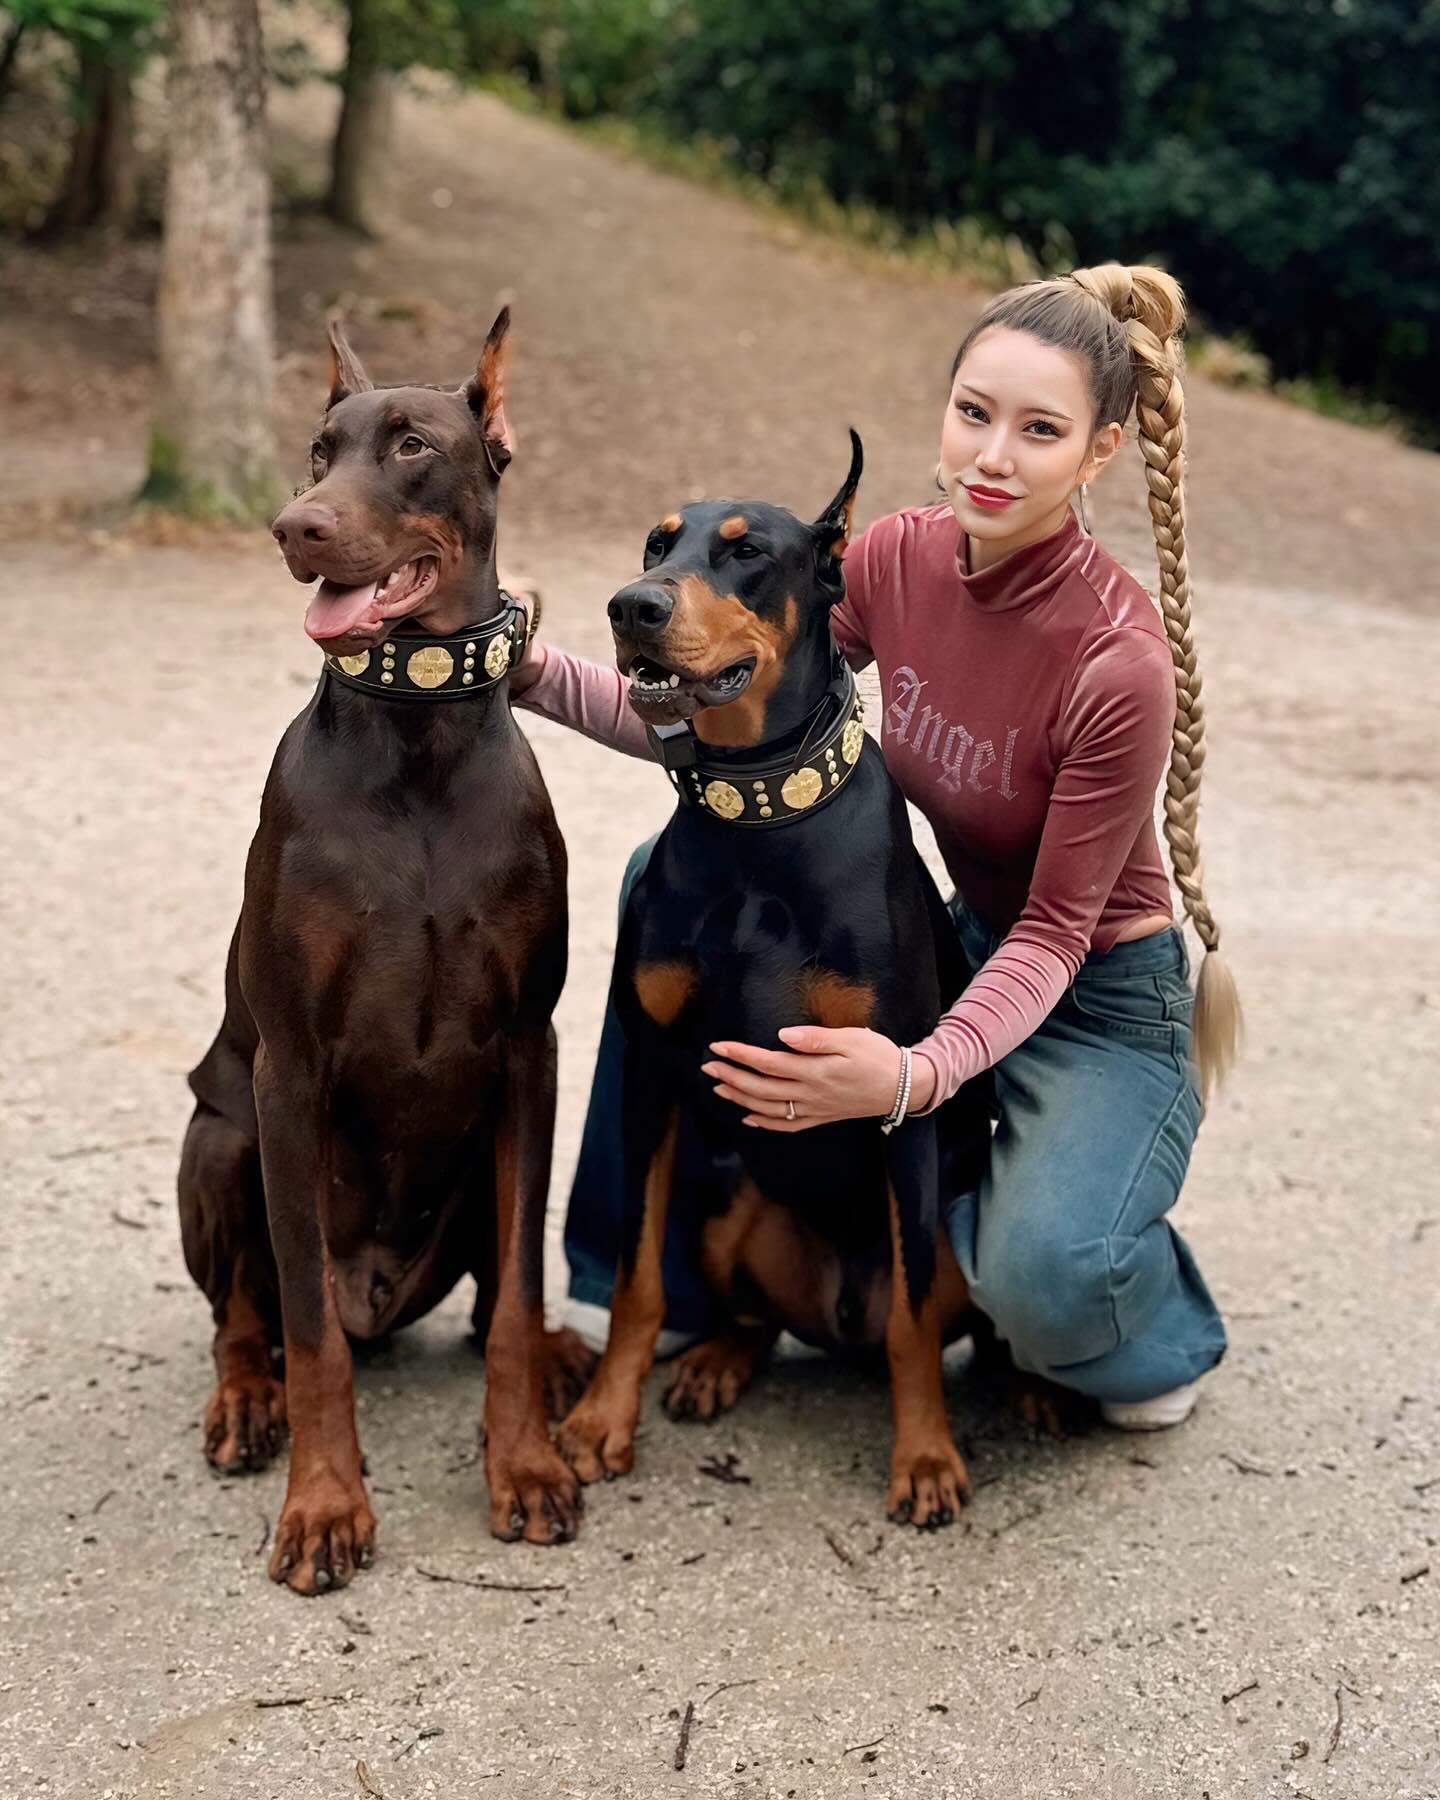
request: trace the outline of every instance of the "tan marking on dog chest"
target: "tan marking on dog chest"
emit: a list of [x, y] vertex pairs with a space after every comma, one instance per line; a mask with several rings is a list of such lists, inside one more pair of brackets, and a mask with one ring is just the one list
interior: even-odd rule
[[634, 986], [642, 1008], [653, 1021], [665, 1028], [674, 1022], [694, 992], [697, 980], [696, 972], [692, 965], [677, 961], [661, 961], [637, 966], [634, 975]]
[[820, 1025], [831, 1028], [868, 1027], [874, 1011], [876, 996], [872, 987], [826, 970], [816, 970], [805, 977], [802, 989], [804, 1002]]

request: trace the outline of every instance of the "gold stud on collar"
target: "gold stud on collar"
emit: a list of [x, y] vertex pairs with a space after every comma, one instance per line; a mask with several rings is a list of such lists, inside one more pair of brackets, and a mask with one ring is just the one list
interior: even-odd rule
[[846, 764], [853, 765], [860, 756], [864, 739], [864, 729], [857, 710], [857, 715], [847, 722], [842, 735], [841, 746], [841, 754]]
[[366, 650], [354, 655], [338, 657], [335, 659], [339, 667], [346, 673], [352, 676], [358, 676], [364, 673], [370, 663], [370, 651]]
[[484, 667], [487, 674], [493, 678], [497, 678], [504, 673], [509, 666], [511, 658], [511, 643], [509, 637], [502, 632], [491, 641], [484, 656]]

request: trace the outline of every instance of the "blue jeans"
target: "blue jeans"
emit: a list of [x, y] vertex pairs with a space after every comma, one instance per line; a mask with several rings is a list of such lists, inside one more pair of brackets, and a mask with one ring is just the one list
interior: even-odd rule
[[[1188, 1247], [1167, 1221], [1183, 1182], [1202, 1112], [1189, 1059], [1192, 998], [1183, 939], [1174, 928], [1086, 957], [1072, 986], [1035, 1032], [995, 1066], [998, 1119], [990, 1165], [977, 1192], [942, 1198], [942, 1216], [975, 1300], [1006, 1340], [1018, 1366], [1099, 1401], [1149, 1400], [1203, 1374], [1220, 1360], [1227, 1345], [1223, 1323]], [[956, 900], [950, 910], [972, 969], [980, 967], [1001, 941]]]
[[[1151, 1398], [1201, 1374], [1220, 1360], [1226, 1344], [1223, 1324], [1188, 1248], [1166, 1219], [1180, 1191], [1201, 1114], [1189, 1060], [1191, 996], [1183, 940], [1174, 929], [1086, 958], [1075, 982], [1041, 1026], [994, 1070], [999, 1120], [989, 1169], [978, 1192], [942, 1197], [942, 1216], [977, 1304], [991, 1317], [1019, 1366], [1098, 1400], [1131, 1401]], [[623, 1036], [613, 1008], [607, 1008], [565, 1233], [572, 1298], [608, 1307], [619, 1249], [621, 1172], [620, 1096]], [[672, 1213], [664, 1253], [667, 1328], [690, 1336], [713, 1332], [724, 1318], [703, 1281], [693, 1223]], [[950, 910], [972, 969], [986, 961], [999, 940], [957, 901]], [[621, 911], [648, 858], [654, 839], [633, 854], [622, 886]]]

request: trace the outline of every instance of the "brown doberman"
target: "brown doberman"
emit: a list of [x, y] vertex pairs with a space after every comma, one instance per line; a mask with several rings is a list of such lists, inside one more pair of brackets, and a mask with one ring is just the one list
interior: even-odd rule
[[[225, 1020], [190, 1082], [197, 1101], [183, 1150], [178, 1193], [186, 1263], [214, 1309], [217, 1384], [203, 1422], [207, 1458], [223, 1472], [263, 1467], [292, 1433], [288, 1487], [269, 1574], [304, 1595], [343, 1585], [372, 1558], [375, 1532], [355, 1423], [349, 1339], [372, 1340], [426, 1313], [468, 1272], [476, 1278], [475, 1331], [486, 1336], [485, 1464], [494, 1534], [544, 1544], [572, 1537], [581, 1501], [577, 1481], [550, 1441], [545, 1409], [582, 1382], [589, 1356], [573, 1336], [542, 1331], [542, 1236], [557, 1093], [553, 1009], [564, 982], [567, 947], [566, 855], [534, 756], [511, 716], [506, 672], [526, 643], [526, 613], [499, 589], [495, 560], [498, 483], [512, 453], [503, 395], [508, 310], [495, 321], [473, 377], [457, 391], [417, 385], [374, 388], [337, 326], [331, 326], [332, 386], [311, 453], [311, 483], [275, 518], [273, 532], [293, 577], [318, 585], [304, 624], [326, 655], [316, 692], [281, 740], [263, 795], [227, 968]], [[273, 1358], [283, 1336], [283, 1385]]]
[[669, 1219], [694, 1243], [716, 1317], [716, 1335], [678, 1359], [666, 1399], [675, 1418], [709, 1418], [735, 1402], [782, 1329], [836, 1351], [888, 1351], [895, 1425], [886, 1510], [893, 1519], [929, 1528], [951, 1523], [969, 1487], [948, 1423], [940, 1368], [943, 1342], [971, 1328], [968, 1290], [938, 1217], [941, 1186], [960, 1194], [977, 1180], [989, 1150], [989, 1082], [973, 1083], [933, 1116], [910, 1118], [886, 1135], [875, 1118], [824, 1124], [794, 1135], [750, 1129], [700, 1070], [717, 1040], [780, 1048], [778, 1030], [792, 1024], [871, 1027], [906, 1045], [926, 1033], [966, 979], [957, 937], [913, 843], [904, 801], [864, 728], [855, 682], [832, 643], [829, 610], [843, 596], [843, 558], [861, 466], [861, 446], [852, 433], [852, 469], [834, 501], [810, 524], [765, 501], [695, 503], [663, 520], [645, 546], [644, 574], [613, 597], [608, 610], [631, 702], [673, 778], [679, 804], [632, 889], [622, 922], [611, 992], [624, 1032], [622, 1241], [608, 1345], [591, 1387], [560, 1429], [559, 1442], [586, 1482], [630, 1469], [641, 1393], [664, 1312], [662, 1251]]

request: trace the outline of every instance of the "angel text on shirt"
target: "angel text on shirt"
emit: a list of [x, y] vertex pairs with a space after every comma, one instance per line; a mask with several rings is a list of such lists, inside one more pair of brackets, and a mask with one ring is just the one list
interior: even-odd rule
[[[958, 791], [964, 787], [975, 793], [996, 792], [1005, 800], [1013, 800], [1019, 792], [1010, 785], [1019, 726], [1007, 729], [1003, 750], [997, 753], [993, 738], [976, 739], [963, 724], [953, 724], [928, 702], [922, 703], [922, 691], [926, 684], [912, 667], [903, 666], [893, 671], [883, 725], [885, 737], [908, 748], [929, 763], [938, 763], [941, 770], [939, 785], [943, 790]], [[982, 780], [984, 774], [998, 765], [998, 779]]]

